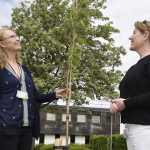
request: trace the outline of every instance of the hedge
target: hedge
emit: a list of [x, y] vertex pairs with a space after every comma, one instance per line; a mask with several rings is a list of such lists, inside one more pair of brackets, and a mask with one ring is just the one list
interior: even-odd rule
[[[109, 150], [110, 146], [110, 137], [105, 135], [93, 135], [95, 136], [91, 136], [90, 139], [89, 147], [93, 150]], [[112, 150], [127, 150], [127, 147], [126, 142], [123, 136], [124, 135], [115, 134], [117, 135], [113, 135], [112, 138]]]
[[35, 145], [34, 150], [53, 150], [53, 145], [48, 145], [40, 144], [36, 146]]
[[112, 149], [115, 150], [127, 150], [127, 147], [126, 142], [123, 136], [124, 135], [115, 134], [117, 135], [113, 135], [112, 138]]
[[[110, 137], [105, 135], [94, 135], [90, 137], [89, 145], [77, 144], [70, 144], [69, 146], [69, 150], [109, 150], [110, 146]], [[122, 135], [117, 134], [112, 136], [112, 150], [127, 150], [127, 146], [124, 138], [123, 135]], [[48, 145], [41, 144], [37, 145], [34, 149], [35, 150], [53, 150], [53, 145]]]
[[90, 150], [92, 149], [89, 149], [89, 145], [79, 144], [70, 144], [69, 146], [69, 150]]
[[104, 135], [94, 135], [90, 137], [89, 147], [93, 150], [108, 150], [108, 145], [109, 147], [108, 141], [108, 137]]
[[[88, 145], [78, 144], [70, 144], [69, 146], [69, 150], [92, 150], [88, 148], [89, 146]], [[53, 145], [48, 145], [40, 144], [36, 146], [35, 146], [34, 150], [53, 150]]]

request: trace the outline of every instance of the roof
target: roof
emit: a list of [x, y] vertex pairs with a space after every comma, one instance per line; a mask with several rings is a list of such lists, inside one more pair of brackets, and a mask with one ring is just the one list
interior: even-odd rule
[[[81, 107], [85, 107], [98, 108], [110, 108], [110, 102], [105, 100], [91, 100], [87, 102], [89, 103], [87, 104], [83, 104], [79, 106]], [[57, 101], [57, 105], [66, 105], [66, 101], [65, 101], [61, 99]], [[70, 102], [70, 106], [73, 106], [73, 102]]]

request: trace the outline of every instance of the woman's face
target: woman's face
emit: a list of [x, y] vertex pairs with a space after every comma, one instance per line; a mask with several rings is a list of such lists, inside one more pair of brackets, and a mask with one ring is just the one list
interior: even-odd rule
[[139, 30], [135, 28], [132, 35], [129, 37], [130, 42], [131, 40], [130, 50], [135, 51], [137, 51], [143, 47], [145, 40], [145, 34], [140, 31]]
[[13, 52], [14, 51], [15, 52], [21, 50], [21, 47], [19, 38], [14, 31], [10, 30], [5, 30], [3, 36], [2, 42], [2, 46], [4, 50]]

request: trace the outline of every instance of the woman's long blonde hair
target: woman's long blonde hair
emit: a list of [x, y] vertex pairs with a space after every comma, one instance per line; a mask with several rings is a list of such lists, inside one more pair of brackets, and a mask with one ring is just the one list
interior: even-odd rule
[[[6, 53], [0, 45], [0, 69], [3, 69], [7, 62], [7, 54]], [[4, 40], [4, 34], [6, 30], [10, 30], [14, 32], [15, 32], [13, 29], [9, 28], [1, 28], [0, 31], [0, 42]], [[20, 63], [21, 63], [21, 60], [18, 54], [16, 57], [17, 62]]]

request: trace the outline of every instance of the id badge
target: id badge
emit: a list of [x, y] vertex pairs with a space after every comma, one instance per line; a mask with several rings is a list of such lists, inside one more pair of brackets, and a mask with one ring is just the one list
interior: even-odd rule
[[22, 100], [27, 100], [28, 98], [28, 93], [24, 91], [17, 90], [17, 92], [16, 97], [19, 98], [24, 99]]

